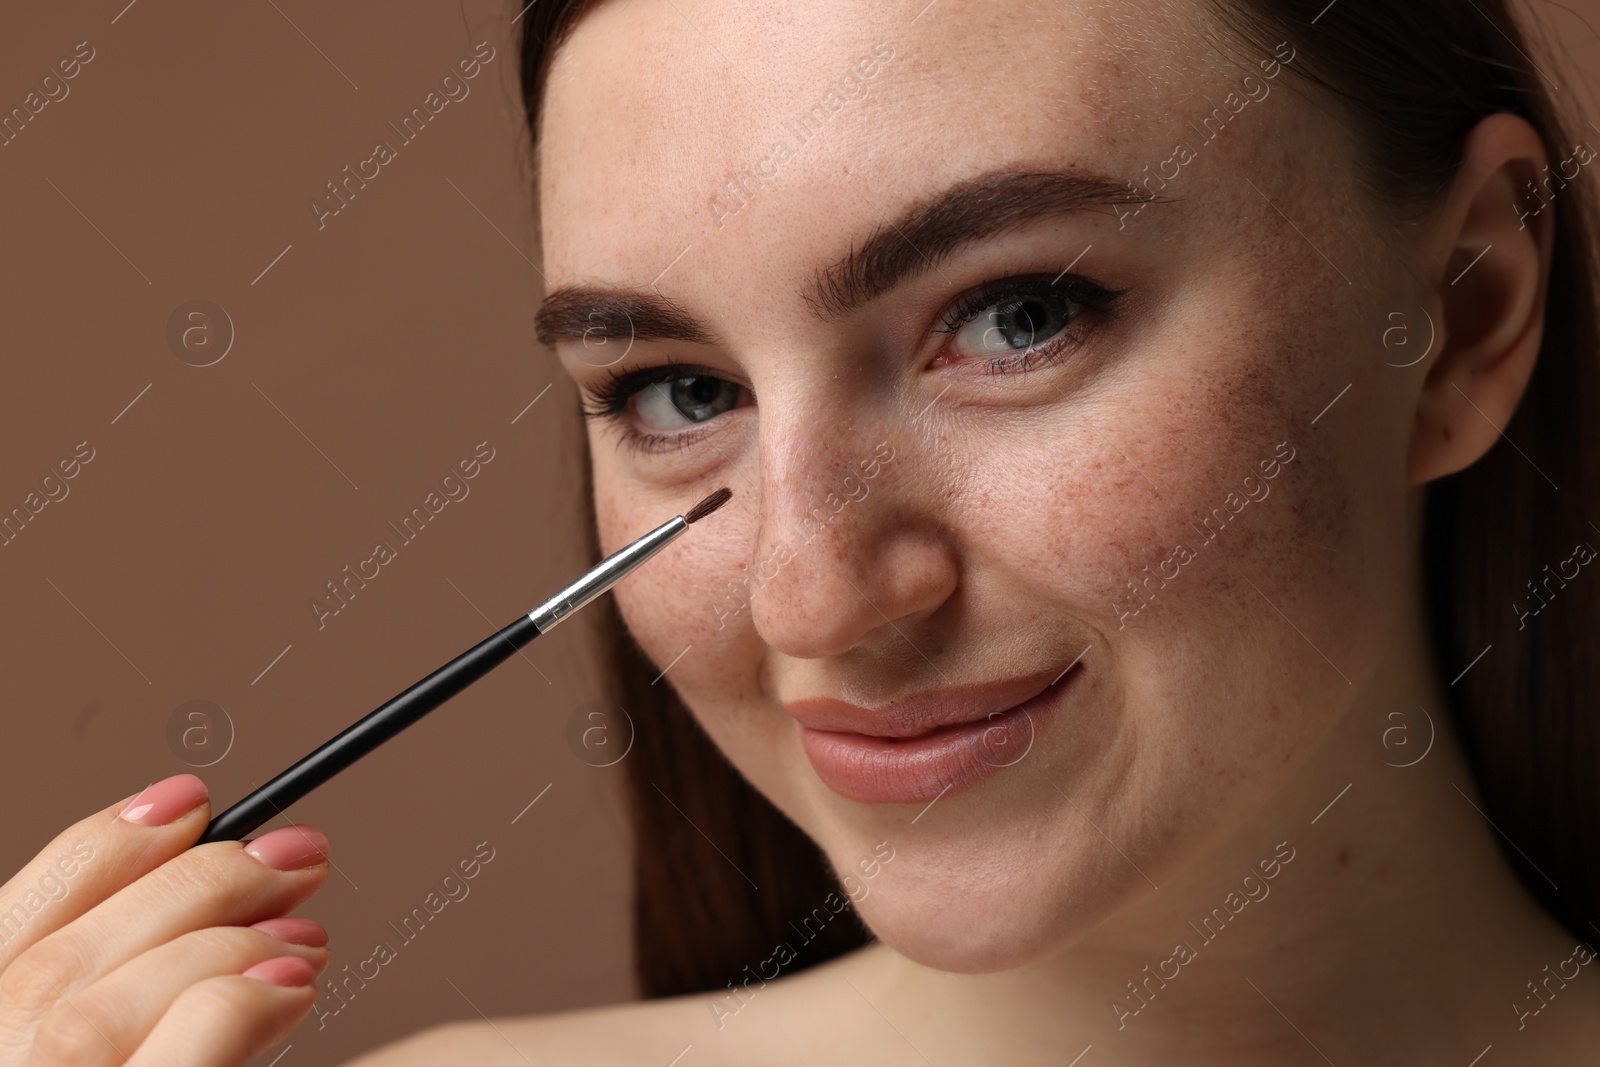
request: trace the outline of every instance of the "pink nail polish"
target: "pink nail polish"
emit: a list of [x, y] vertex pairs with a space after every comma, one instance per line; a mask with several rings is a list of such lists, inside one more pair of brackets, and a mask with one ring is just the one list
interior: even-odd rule
[[329, 840], [314, 827], [295, 825], [276, 829], [248, 843], [243, 850], [271, 868], [282, 871], [301, 869], [320, 861], [326, 856], [330, 848]]
[[209, 796], [203, 781], [191, 774], [179, 774], [152, 784], [130, 800], [119, 813], [119, 818], [132, 823], [149, 826], [165, 825], [193, 810]]
[[321, 924], [312, 920], [298, 917], [283, 917], [266, 920], [253, 924], [251, 928], [262, 931], [280, 940], [294, 944], [312, 947], [324, 947], [329, 943], [329, 937], [327, 931]]
[[267, 960], [252, 967], [243, 972], [243, 976], [260, 980], [279, 986], [289, 987], [309, 985], [315, 980], [316, 972], [310, 963], [297, 957], [285, 956]]

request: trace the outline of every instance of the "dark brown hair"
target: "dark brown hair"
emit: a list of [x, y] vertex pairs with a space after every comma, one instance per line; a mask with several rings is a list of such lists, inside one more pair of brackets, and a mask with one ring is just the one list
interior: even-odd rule
[[[1437, 659], [1448, 674], [1475, 665], [1449, 687], [1453, 715], [1490, 820], [1508, 843], [1502, 850], [1530, 893], [1578, 938], [1588, 939], [1600, 895], [1600, 591], [1553, 595], [1548, 571], [1599, 531], [1585, 509], [1600, 487], [1600, 444], [1593, 431], [1600, 408], [1600, 329], [1596, 320], [1595, 205], [1556, 176], [1540, 189], [1556, 205], [1555, 244], [1542, 347], [1528, 388], [1501, 441], [1476, 464], [1427, 488], [1424, 562], [1431, 629]], [[639, 732], [626, 764], [635, 834], [636, 970], [645, 996], [662, 996], [741, 984], [780, 941], [802, 950], [793, 972], [865, 944], [870, 935], [849, 910], [809, 943], [798, 937], [798, 924], [839, 887], [819, 849], [724, 759], [669, 687], [647, 684], [657, 671], [626, 632], [609, 599], [605, 607], [621, 701]], [[1398, 225], [1418, 221], [1440, 202], [1460, 165], [1464, 137], [1481, 119], [1501, 111], [1523, 116], [1539, 133], [1552, 162], [1567, 159], [1573, 149], [1527, 40], [1504, 0], [1207, 0], [1225, 25], [1264, 57], [1286, 39], [1299, 53], [1291, 69], [1336, 106], [1358, 141], [1357, 175], [1373, 200]], [[535, 147], [542, 88], [553, 54], [597, 0], [542, 0], [526, 14], [521, 55], [522, 88]], [[1537, 584], [1550, 600], [1526, 629], [1513, 604]]]

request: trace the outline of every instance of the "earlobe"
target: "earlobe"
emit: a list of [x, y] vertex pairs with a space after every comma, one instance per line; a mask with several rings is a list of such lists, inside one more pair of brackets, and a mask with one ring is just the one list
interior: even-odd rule
[[1482, 120], [1465, 139], [1462, 164], [1425, 242], [1425, 266], [1433, 300], [1439, 310], [1441, 350], [1428, 362], [1418, 401], [1407, 461], [1408, 484], [1419, 485], [1469, 467], [1490, 449], [1510, 421], [1532, 373], [1544, 332], [1544, 316], [1554, 231], [1554, 204], [1529, 204], [1523, 191], [1549, 158], [1535, 129], [1522, 118], [1501, 112]]

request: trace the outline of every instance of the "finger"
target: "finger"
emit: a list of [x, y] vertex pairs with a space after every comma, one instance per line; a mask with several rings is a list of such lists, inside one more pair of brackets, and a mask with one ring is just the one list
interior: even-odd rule
[[210, 810], [205, 783], [191, 774], [182, 774], [165, 779], [67, 828], [0, 888], [0, 971], [4, 971], [20, 954], [57, 929], [79, 917], [118, 890], [184, 851], [198, 838], [209, 819]]
[[188, 987], [214, 977], [244, 973], [258, 964], [280, 957], [296, 957], [310, 964], [315, 975], [323, 972], [329, 959], [326, 930], [319, 924], [304, 918], [279, 918], [248, 927], [213, 927], [194, 931], [139, 956], [54, 1007], [42, 1021], [34, 1037], [34, 1057], [44, 1063], [69, 1063], [79, 1067], [115, 1067], [144, 1042], [167, 1010]]
[[57, 1003], [137, 956], [192, 931], [213, 926], [243, 926], [292, 911], [319, 889], [327, 877], [327, 839], [312, 826], [283, 827], [246, 844], [223, 840], [187, 850], [94, 907], [78, 919], [46, 937], [17, 957], [0, 977], [0, 1032], [13, 1034], [30, 1032]]
[[279, 957], [251, 968], [250, 974], [210, 978], [185, 990], [130, 1059], [128, 1067], [214, 1067], [244, 1063], [250, 1057], [264, 1051], [288, 1036], [317, 999], [312, 966], [295, 957]]

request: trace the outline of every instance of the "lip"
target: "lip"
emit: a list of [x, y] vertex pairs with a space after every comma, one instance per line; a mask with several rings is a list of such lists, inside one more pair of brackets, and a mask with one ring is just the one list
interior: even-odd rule
[[919, 694], [871, 709], [830, 698], [809, 698], [784, 705], [799, 724], [803, 749], [821, 780], [842, 797], [864, 803], [923, 803], [973, 787], [991, 775], [1022, 760], [1083, 669], [1075, 662], [1072, 667], [1010, 679]]

